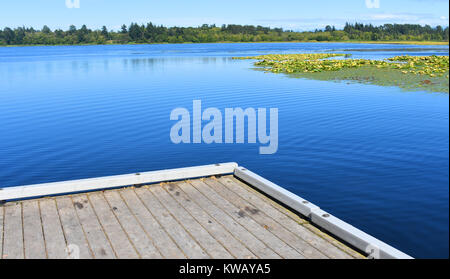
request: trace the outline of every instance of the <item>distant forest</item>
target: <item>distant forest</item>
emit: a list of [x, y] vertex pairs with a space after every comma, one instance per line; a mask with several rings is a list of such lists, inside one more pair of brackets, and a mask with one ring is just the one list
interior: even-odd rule
[[151, 23], [144, 25], [133, 23], [129, 26], [123, 25], [121, 29], [116, 31], [110, 31], [105, 26], [99, 30], [91, 30], [85, 25], [78, 29], [72, 25], [66, 32], [60, 29], [52, 30], [46, 26], [39, 30], [25, 27], [11, 28], [7, 27], [0, 31], [0, 45], [66, 45], [89, 44], [117, 44], [140, 43], [202, 43], [225, 42], [268, 42], [311, 41], [449, 41], [449, 30], [448, 26], [444, 28], [440, 26], [432, 27], [428, 25], [423, 26], [415, 24], [387, 24], [376, 26], [359, 23], [352, 24], [347, 23], [342, 30], [338, 30], [333, 26], [327, 26], [323, 29], [307, 32], [296, 32], [279, 28], [272, 28], [248, 25], [233, 25], [233, 24], [218, 26], [205, 24], [198, 27], [172, 27], [158, 26]]

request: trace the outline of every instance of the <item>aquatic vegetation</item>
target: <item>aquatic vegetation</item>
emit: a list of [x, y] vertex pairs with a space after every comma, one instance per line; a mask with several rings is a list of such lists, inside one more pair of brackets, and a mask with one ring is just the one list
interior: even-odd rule
[[387, 59], [390, 61], [399, 62], [404, 62], [402, 63], [395, 63], [395, 68], [402, 70], [402, 73], [411, 73], [415, 74], [428, 75], [431, 77], [440, 76], [444, 76], [446, 73], [448, 79], [449, 65], [449, 56], [434, 56], [398, 56]]
[[237, 57], [234, 59], [256, 59], [255, 66], [259, 66], [266, 71], [276, 73], [284, 73], [311, 78], [322, 79], [345, 80], [368, 82], [387, 85], [396, 85], [409, 89], [416, 88], [436, 90], [440, 92], [448, 92], [449, 66], [449, 56], [398, 56], [382, 60], [357, 59], [347, 58], [348, 56], [343, 54], [325, 53], [318, 54], [274, 54], [249, 57]]
[[261, 61], [256, 62], [255, 65], [264, 67], [269, 71], [277, 73], [284, 72], [288, 73], [301, 72], [317, 72], [325, 70], [329, 71], [332, 70], [337, 70], [341, 62], [333, 62], [336, 61], [345, 61], [343, 60], [323, 60], [329, 58], [341, 56], [345, 56], [344, 54], [322, 53], [315, 53], [311, 54], [284, 54], [280, 55], [276, 54], [264, 55], [252, 57], [237, 57], [234, 59], [256, 59]]
[[440, 77], [432, 77], [413, 74], [409, 73], [405, 74], [400, 71], [389, 68], [378, 68], [367, 66], [369, 67], [349, 68], [343, 69], [339, 71], [327, 71], [312, 73], [296, 73], [287, 75], [288, 77], [297, 78], [304, 78], [318, 80], [340, 82], [344, 82], [348, 84], [357, 83], [369, 84], [383, 86], [393, 86], [401, 88], [407, 91], [423, 91], [434, 92], [449, 93], [449, 79], [444, 76]]
[[314, 60], [340, 56], [345, 56], [345, 54], [323, 53], [310, 53], [306, 54], [272, 54], [256, 56], [244, 57], [235, 57], [232, 59], [242, 59], [240, 60], [249, 59], [265, 60], [276, 61], [280, 61], [305, 60]]

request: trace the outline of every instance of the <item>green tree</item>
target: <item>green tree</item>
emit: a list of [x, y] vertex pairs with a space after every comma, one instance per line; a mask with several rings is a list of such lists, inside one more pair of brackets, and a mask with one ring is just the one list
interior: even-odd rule
[[191, 42], [195, 43], [228, 41], [235, 42], [246, 42], [299, 41], [315, 41], [370, 40], [422, 40], [449, 41], [449, 27], [438, 26], [434, 27], [427, 25], [423, 26], [416, 24], [387, 24], [376, 26], [370, 24], [354, 23], [346, 23], [342, 30], [337, 30], [334, 26], [328, 25], [322, 30], [317, 30], [310, 32], [296, 32], [289, 30], [259, 26], [230, 24], [219, 26], [204, 24], [198, 27], [172, 27], [158, 26], [149, 22], [145, 26], [133, 23], [128, 27], [124, 24], [118, 32], [110, 31], [104, 26], [99, 30], [91, 30], [84, 24], [79, 30], [72, 24], [67, 31], [58, 29], [53, 31], [46, 25], [40, 30], [22, 27], [12, 29], [7, 27], [0, 31], [0, 44], [4, 45], [19, 44], [79, 44], [84, 43], [101, 44], [109, 42], [117, 43], [144, 42], [153, 42], [157, 43], [170, 42], [174, 43]]
[[13, 30], [11, 28], [7, 27], [5, 27], [3, 31], [3, 38], [7, 44], [11, 44], [13, 43], [15, 38], [15, 34]]
[[128, 32], [131, 39], [131, 40], [136, 42], [137, 41], [141, 40], [143, 37], [143, 29], [145, 28], [141, 28], [138, 24], [134, 23], [132, 23], [129, 28], [129, 32]]
[[107, 39], [109, 38], [109, 34], [106, 26], [103, 26], [101, 31], [101, 35], [102, 35]]
[[44, 25], [42, 29], [42, 33], [47, 34], [51, 33], [51, 29], [46, 25]]
[[72, 25], [69, 27], [68, 33], [71, 34], [69, 35], [75, 34], [77, 30], [76, 26]]
[[20, 27], [15, 30], [15, 39], [14, 39], [16, 44], [22, 44], [24, 43], [24, 39], [26, 35], [24, 27]]
[[128, 30], [126, 25], [124, 23], [121, 28], [121, 33], [124, 34], [128, 33]]

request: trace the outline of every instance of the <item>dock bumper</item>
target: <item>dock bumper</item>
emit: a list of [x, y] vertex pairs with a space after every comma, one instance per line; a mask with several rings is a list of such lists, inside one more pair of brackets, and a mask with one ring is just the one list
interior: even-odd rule
[[180, 180], [217, 175], [232, 174], [238, 165], [237, 163], [223, 163], [221, 164], [216, 164], [193, 167], [180, 168], [129, 174], [86, 179], [75, 180], [60, 182], [39, 184], [23, 186], [0, 188], [0, 201], [14, 200], [55, 195], [59, 195], [120, 187]]
[[130, 174], [77, 180], [12, 187], [0, 188], [0, 203], [8, 201], [85, 192], [139, 185], [198, 178], [219, 175], [233, 174], [238, 178], [274, 199], [289, 207], [309, 219], [311, 223], [337, 237], [363, 252], [371, 258], [380, 259], [412, 259], [412, 257], [377, 239], [324, 211], [316, 205], [283, 188], [237, 164], [238, 163], [225, 163], [183, 168], [171, 169]]
[[412, 259], [412, 257], [377, 239], [345, 222], [323, 210], [319, 207], [285, 189], [254, 173], [243, 167], [236, 167], [234, 175], [257, 189], [291, 208], [309, 219], [316, 226], [332, 234], [353, 246], [363, 252], [367, 253], [369, 258], [380, 259]]

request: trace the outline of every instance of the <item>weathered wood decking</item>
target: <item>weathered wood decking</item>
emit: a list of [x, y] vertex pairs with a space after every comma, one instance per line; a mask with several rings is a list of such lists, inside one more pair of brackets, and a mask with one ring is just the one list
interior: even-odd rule
[[27, 258], [226, 258], [363, 258], [359, 253], [319, 230], [301, 217], [240, 181], [231, 175], [149, 185], [147, 186], [126, 188], [13, 202], [9, 202], [0, 206], [0, 251], [3, 259]]

